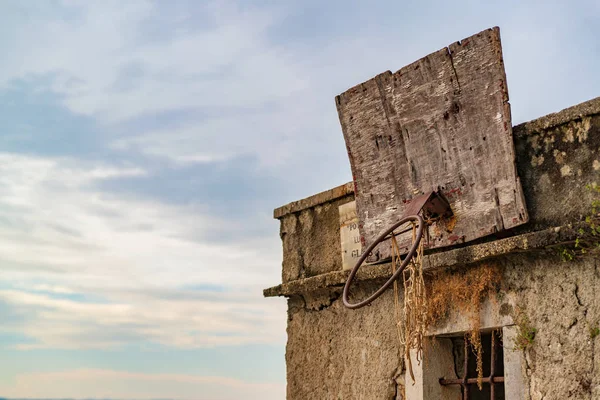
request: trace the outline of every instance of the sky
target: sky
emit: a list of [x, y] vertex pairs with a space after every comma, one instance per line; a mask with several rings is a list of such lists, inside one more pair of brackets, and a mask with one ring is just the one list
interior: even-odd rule
[[286, 300], [262, 298], [262, 289], [280, 283], [282, 250], [273, 208], [347, 182], [351, 174], [333, 97], [381, 72], [398, 69], [453, 42], [490, 27], [500, 26], [514, 124], [524, 122], [600, 96], [600, 1], [372, 1], [192, 1], [80, 1], [74, 0], [0, 1], [0, 299], [0, 398], [73, 398], [231, 400], [240, 398], [270, 400], [285, 399]]

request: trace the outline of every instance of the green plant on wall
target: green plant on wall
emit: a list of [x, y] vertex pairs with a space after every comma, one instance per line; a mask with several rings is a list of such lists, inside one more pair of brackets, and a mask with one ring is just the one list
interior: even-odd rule
[[559, 254], [563, 261], [573, 261], [577, 255], [576, 251], [570, 248], [565, 247], [561, 246], [560, 248], [559, 246]]
[[587, 255], [600, 255], [600, 186], [595, 183], [594, 184], [586, 185], [586, 189], [592, 192], [592, 200], [589, 214], [585, 218], [585, 226], [579, 228], [575, 242], [573, 247], [560, 247], [558, 250], [563, 261], [572, 261], [577, 258]]
[[520, 309], [518, 309], [515, 318], [519, 331], [517, 335], [514, 340], [514, 345], [515, 349], [523, 351], [529, 348], [533, 344], [535, 337], [537, 333], [537, 329], [531, 323], [527, 315]]

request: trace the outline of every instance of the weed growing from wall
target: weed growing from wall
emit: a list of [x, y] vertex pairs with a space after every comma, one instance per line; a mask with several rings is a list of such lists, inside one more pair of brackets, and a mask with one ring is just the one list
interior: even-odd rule
[[525, 351], [527, 349], [533, 344], [537, 331], [536, 327], [533, 327], [527, 315], [523, 311], [522, 309], [516, 309], [515, 321], [519, 329], [519, 331], [514, 341], [514, 348], [521, 351]]
[[586, 186], [587, 190], [591, 191], [593, 196], [590, 208], [589, 213], [585, 218], [585, 226], [579, 229], [577, 237], [574, 246], [570, 248], [564, 247], [559, 247], [559, 253], [563, 261], [572, 261], [577, 258], [580, 258], [587, 255], [600, 256], [600, 187], [596, 184], [591, 184]]

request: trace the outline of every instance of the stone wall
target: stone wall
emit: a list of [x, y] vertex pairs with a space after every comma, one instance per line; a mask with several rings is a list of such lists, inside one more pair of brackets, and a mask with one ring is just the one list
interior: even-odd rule
[[[501, 325], [517, 323], [516, 308], [521, 309], [536, 330], [535, 340], [521, 353], [524, 383], [522, 399], [600, 399], [600, 334], [594, 337], [593, 328], [600, 327], [600, 261], [591, 256], [565, 263], [552, 247], [572, 243], [576, 235], [576, 223], [590, 212], [591, 195], [584, 185], [600, 182], [600, 98], [554, 114], [514, 127], [517, 167], [522, 182], [531, 222], [515, 230], [488, 237], [484, 241], [426, 256], [424, 264], [432, 280], [436, 274], [472, 267], [481, 263], [496, 264], [502, 272], [502, 289], [490, 298], [507, 314]], [[353, 200], [352, 184], [348, 184], [277, 209], [274, 215], [281, 220], [281, 233], [284, 249], [282, 284], [265, 290], [265, 296], [288, 296], [288, 341], [286, 355], [289, 399], [404, 399], [406, 382], [402, 348], [398, 340], [394, 318], [393, 291], [387, 291], [371, 305], [357, 310], [348, 310], [342, 305], [341, 292], [348, 271], [341, 271], [341, 255], [338, 206]], [[357, 298], [373, 292], [389, 275], [389, 265], [364, 268], [352, 290]]]
[[[504, 287], [499, 297], [511, 297], [529, 318], [531, 326], [537, 330], [532, 346], [524, 352], [525, 399], [600, 399], [600, 336], [592, 337], [591, 328], [598, 327], [600, 319], [600, 268], [598, 260], [590, 259], [566, 263], [554, 254], [534, 254], [530, 255], [509, 255], [496, 260], [503, 270]], [[403, 348], [399, 345], [394, 318], [393, 291], [388, 291], [371, 306], [356, 310], [348, 310], [343, 305], [337, 289], [327, 303], [315, 293], [293, 296], [288, 301], [288, 343], [286, 357], [288, 372], [288, 399], [403, 399], [404, 386], [412, 384], [404, 375]], [[376, 289], [377, 283], [362, 283], [362, 296]], [[513, 306], [509, 307], [511, 317], [515, 311]], [[515, 346], [512, 342], [504, 346]]]
[[275, 210], [274, 215], [281, 220], [280, 231], [283, 247], [283, 258], [282, 279], [284, 283], [342, 269], [339, 215], [338, 206], [354, 200], [353, 184], [349, 183], [333, 189], [287, 205]]
[[534, 231], [553, 226], [567, 224], [579, 219], [588, 212], [592, 194], [585, 189], [586, 184], [596, 183], [600, 184], [600, 97], [588, 102], [536, 120], [516, 126], [513, 130], [517, 160], [517, 168], [525, 195], [530, 221], [521, 231]]

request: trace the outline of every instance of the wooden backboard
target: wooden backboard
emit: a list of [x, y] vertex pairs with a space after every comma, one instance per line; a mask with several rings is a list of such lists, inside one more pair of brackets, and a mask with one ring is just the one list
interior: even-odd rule
[[[440, 247], [466, 242], [525, 223], [528, 216], [519, 179], [516, 171], [509, 100], [498, 28], [492, 28], [450, 45], [392, 73], [388, 71], [352, 88], [335, 98], [355, 184], [357, 208], [363, 245], [368, 245], [379, 233], [401, 217], [407, 204], [416, 196], [432, 190], [441, 192], [451, 205], [455, 218], [436, 224], [429, 229], [430, 237], [429, 247]], [[389, 256], [389, 246], [380, 246], [379, 259]]]

